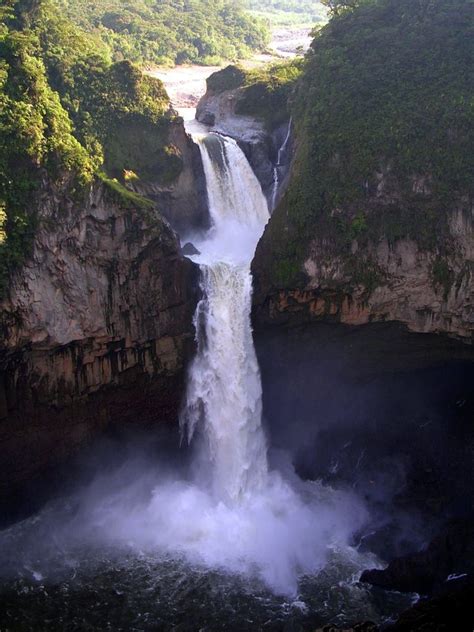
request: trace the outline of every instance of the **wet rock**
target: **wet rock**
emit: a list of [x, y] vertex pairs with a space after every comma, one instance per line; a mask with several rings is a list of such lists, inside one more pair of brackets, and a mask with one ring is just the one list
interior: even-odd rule
[[418, 553], [393, 560], [385, 570], [366, 570], [361, 577], [361, 581], [382, 588], [404, 592], [414, 592], [428, 595], [445, 589], [450, 584], [466, 577], [474, 576], [474, 519], [453, 521], [438, 537], [437, 536], [425, 550]]
[[396, 623], [386, 628], [384, 632], [471, 632], [474, 627], [474, 611], [473, 607], [474, 593], [474, 581], [472, 580], [458, 589], [453, 589], [434, 598], [420, 601], [401, 615]]
[[215, 125], [215, 121], [216, 117], [215, 114], [204, 110], [205, 111], [202, 111], [198, 120], [205, 125], [212, 127]]
[[187, 242], [182, 248], [182, 254], [186, 256], [200, 255], [201, 254], [199, 250], [190, 242]]

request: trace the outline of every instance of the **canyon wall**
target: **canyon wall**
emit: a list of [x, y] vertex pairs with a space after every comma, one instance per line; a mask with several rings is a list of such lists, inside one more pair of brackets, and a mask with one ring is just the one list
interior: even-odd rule
[[316, 36], [291, 99], [296, 140], [290, 184], [259, 243], [253, 266], [255, 285], [255, 320], [264, 323], [331, 321], [355, 326], [381, 322], [398, 322], [414, 332], [442, 334], [471, 345], [474, 341], [474, 208], [472, 141], [473, 118], [468, 104], [473, 85], [467, 62], [472, 54], [472, 13], [464, 2], [451, 1], [422, 10], [408, 1], [385, 0], [336, 15]]
[[[276, 323], [328, 321], [354, 325], [382, 322], [399, 322], [413, 332], [445, 334], [471, 345], [474, 340], [474, 207], [471, 199], [462, 199], [447, 214], [447, 229], [443, 247], [423, 247], [416, 238], [403, 238], [392, 241], [387, 234], [363, 241], [353, 238], [346, 249], [338, 249], [337, 239], [331, 240], [317, 219], [301, 245], [301, 264], [294, 263], [295, 283], [281, 281], [281, 274], [287, 262], [279, 258], [273, 245], [273, 234], [285, 235], [285, 222], [290, 221], [285, 203], [278, 209], [258, 247], [253, 266], [255, 282], [255, 318], [262, 323]], [[373, 205], [381, 203], [382, 194], [376, 193]], [[351, 212], [338, 208], [335, 212]], [[370, 199], [366, 204], [367, 209], [372, 203]]]
[[11, 280], [8, 297], [0, 305], [2, 336], [0, 348], [0, 465], [3, 473], [0, 494], [2, 498], [14, 495], [17, 489], [47, 468], [63, 460], [111, 424], [175, 422], [182, 394], [186, 360], [193, 348], [194, 331], [192, 321], [197, 300], [198, 274], [195, 266], [181, 255], [177, 237], [153, 205], [123, 194], [106, 183], [96, 183], [84, 199], [73, 199], [67, 178], [60, 187], [51, 184], [45, 173], [38, 202], [39, 222], [31, 256]]

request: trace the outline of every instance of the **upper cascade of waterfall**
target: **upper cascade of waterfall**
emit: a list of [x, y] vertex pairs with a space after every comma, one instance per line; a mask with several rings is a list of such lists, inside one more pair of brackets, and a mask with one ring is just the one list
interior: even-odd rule
[[209, 263], [220, 261], [231, 263], [250, 263], [269, 216], [268, 205], [260, 184], [245, 155], [235, 140], [215, 133], [204, 136], [200, 135], [196, 137], [201, 153], [206, 180], [210, 215], [212, 222], [212, 229], [197, 246], [203, 255], [196, 260], [200, 263]]
[[217, 134], [198, 138], [204, 167], [212, 226], [204, 238], [195, 242], [201, 254], [192, 258], [201, 265], [201, 285], [203, 296], [195, 316], [198, 346], [198, 351], [189, 373], [186, 405], [180, 421], [190, 440], [197, 426], [201, 427], [206, 440], [207, 458], [212, 466], [211, 485], [217, 497], [227, 502], [234, 502], [265, 484], [267, 475], [266, 443], [261, 424], [262, 396], [259, 368], [253, 344], [250, 320], [252, 285], [250, 265], [257, 243], [269, 218], [268, 205], [260, 185], [243, 152], [234, 140]]

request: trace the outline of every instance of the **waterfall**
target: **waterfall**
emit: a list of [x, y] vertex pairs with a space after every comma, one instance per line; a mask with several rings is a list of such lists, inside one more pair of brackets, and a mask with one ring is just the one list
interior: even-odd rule
[[279, 179], [279, 169], [282, 165], [282, 161], [283, 157], [288, 145], [291, 136], [292, 118], [290, 118], [289, 122], [286, 136], [283, 143], [278, 151], [277, 162], [274, 168], [273, 188], [272, 201], [272, 210], [274, 210], [276, 206], [277, 199], [280, 182]]
[[[187, 608], [198, 602], [201, 586], [213, 601], [217, 596], [201, 569], [216, 569], [225, 578], [230, 574], [250, 578], [244, 594], [249, 595], [257, 587], [257, 599], [268, 603], [255, 579], [276, 593], [293, 599], [299, 592], [299, 577], [331, 577], [337, 559], [341, 569], [367, 567], [367, 563], [348, 545], [353, 534], [363, 526], [368, 516], [363, 503], [350, 491], [334, 489], [317, 481], [301, 481], [293, 469], [291, 449], [271, 451], [271, 468], [267, 460], [267, 443], [262, 427], [262, 388], [250, 323], [252, 285], [250, 262], [269, 215], [262, 189], [242, 151], [234, 140], [213, 134], [198, 138], [206, 178], [212, 225], [205, 235], [191, 236], [200, 254], [190, 257], [200, 265], [202, 296], [195, 314], [197, 352], [189, 370], [187, 392], [180, 421], [183, 436], [193, 439], [192, 459], [182, 453], [169, 463], [167, 453], [161, 453], [162, 459], [133, 458], [122, 467], [107, 470], [58, 511], [47, 510], [36, 527], [36, 516], [30, 530], [33, 546], [22, 567], [44, 576], [50, 575], [50, 561], [53, 549], [66, 557], [65, 576], [70, 577], [71, 562], [86, 544], [84, 566], [99, 552], [100, 560], [110, 551], [116, 573], [116, 552], [130, 559], [135, 578], [135, 563], [145, 563], [143, 608], [148, 608], [151, 584], [177, 587], [172, 591], [173, 613], [177, 594]], [[12, 549], [15, 559], [25, 550], [22, 530], [17, 544]], [[39, 566], [36, 544], [44, 547], [44, 566]], [[297, 433], [302, 427], [290, 414], [287, 422]], [[158, 565], [164, 571], [159, 582], [152, 579]], [[339, 582], [334, 593], [341, 595]], [[337, 392], [323, 395], [337, 398]], [[330, 572], [318, 574], [326, 566]], [[93, 563], [94, 583], [97, 565]], [[226, 596], [225, 609], [231, 603]], [[298, 599], [298, 607], [307, 607]], [[199, 584], [193, 583], [197, 573]]]
[[213, 226], [205, 239], [197, 245], [202, 255], [194, 259], [201, 265], [201, 286], [203, 297], [198, 306], [195, 317], [198, 351], [189, 373], [186, 403], [181, 419], [181, 424], [190, 441], [199, 423], [206, 437], [209, 458], [212, 464], [212, 484], [214, 493], [222, 500], [233, 502], [265, 485], [268, 471], [265, 439], [261, 424], [262, 395], [259, 369], [253, 344], [250, 320], [252, 283], [250, 272], [250, 263], [258, 240], [269, 217], [267, 204], [260, 185], [245, 156], [235, 141], [212, 133], [199, 141], [208, 190], [209, 208]]

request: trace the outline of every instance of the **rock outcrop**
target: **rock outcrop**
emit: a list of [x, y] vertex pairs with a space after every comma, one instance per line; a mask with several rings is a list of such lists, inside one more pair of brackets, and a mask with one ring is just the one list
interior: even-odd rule
[[[265, 127], [264, 122], [252, 116], [239, 113], [239, 105], [244, 97], [244, 92], [241, 85], [227, 89], [218, 89], [213, 85], [217, 82], [222, 83], [239, 83], [241, 79], [240, 75], [236, 77], [232, 74], [238, 71], [234, 66], [229, 67], [209, 77], [206, 94], [199, 101], [196, 112], [196, 120], [208, 126], [211, 130], [235, 138], [246, 155], [260, 183], [269, 203], [272, 212], [276, 197], [274, 193], [275, 177], [275, 168], [278, 163], [278, 153], [287, 136], [289, 121], [285, 121], [281, 124], [270, 130]], [[286, 186], [292, 154], [291, 142], [287, 144], [285, 154], [281, 158], [278, 177], [279, 185], [278, 192], [278, 198]]]
[[71, 198], [67, 180], [60, 188], [52, 186], [45, 174], [39, 201], [39, 223], [31, 257], [12, 279], [8, 298], [0, 303], [2, 336], [0, 348], [0, 467], [2, 471], [0, 499], [14, 495], [23, 484], [53, 465], [62, 461], [110, 424], [131, 423], [138, 424], [175, 421], [182, 394], [185, 361], [193, 345], [193, 315], [197, 299], [197, 272], [194, 265], [182, 256], [176, 236], [151, 203], [140, 204], [139, 196], [130, 197], [108, 184], [95, 184], [83, 200]]
[[445, 591], [450, 585], [454, 585], [461, 580], [474, 579], [474, 520], [472, 519], [457, 520], [447, 526], [423, 551], [393, 560], [385, 570], [369, 570], [364, 572], [361, 577], [361, 581], [383, 588], [403, 592], [414, 592], [427, 595]]
[[156, 202], [162, 214], [179, 234], [184, 234], [209, 228], [210, 222], [205, 177], [199, 148], [185, 132], [182, 120], [178, 118], [171, 124], [168, 139], [169, 146], [174, 150], [181, 160], [182, 166], [178, 177], [165, 185], [158, 178], [145, 180], [131, 181], [127, 186]]
[[418, 630], [470, 630], [474, 621], [472, 610], [472, 600], [474, 596], [474, 564], [473, 559], [474, 539], [473, 518], [453, 521], [421, 552], [393, 560], [386, 569], [365, 571], [361, 577], [361, 581], [382, 588], [404, 592], [415, 592], [432, 598], [422, 598], [411, 608], [402, 614], [398, 621], [387, 629], [393, 632], [414, 632]]

